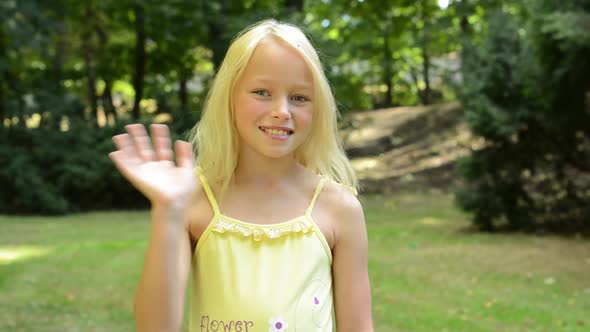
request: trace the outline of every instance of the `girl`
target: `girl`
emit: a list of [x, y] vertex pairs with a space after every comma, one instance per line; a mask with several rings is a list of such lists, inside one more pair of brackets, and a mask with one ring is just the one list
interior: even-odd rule
[[316, 52], [299, 28], [268, 19], [248, 28], [233, 41], [221, 66], [208, 96], [202, 119], [193, 130], [193, 142], [198, 153], [195, 169], [190, 142], [176, 141], [174, 148], [177, 164], [173, 160], [168, 128], [164, 125], [151, 125], [151, 140], [143, 126], [137, 124], [126, 126], [127, 133], [112, 137], [118, 149], [109, 155], [122, 174], [151, 201], [151, 233], [144, 265], [135, 300], [135, 317], [139, 331], [178, 331], [181, 326], [185, 292], [190, 274], [192, 278], [189, 331], [334, 331], [372, 331], [371, 304], [367, 262], [367, 237], [362, 207], [355, 196], [356, 178], [338, 140], [335, 102]]

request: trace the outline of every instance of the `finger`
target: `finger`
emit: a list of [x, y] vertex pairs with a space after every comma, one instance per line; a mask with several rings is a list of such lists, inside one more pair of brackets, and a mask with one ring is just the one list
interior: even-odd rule
[[138, 154], [142, 160], [147, 161], [155, 161], [155, 154], [152, 147], [150, 138], [149, 137], [144, 126], [141, 124], [133, 124], [125, 126], [125, 127], [130, 135]]
[[129, 158], [135, 158], [140, 159], [139, 154], [138, 156], [134, 145], [132, 141], [130, 136], [127, 134], [118, 134], [120, 135], [113, 136], [112, 140], [117, 148], [121, 151]]
[[192, 144], [188, 142], [179, 140], [175, 142], [175, 151], [176, 155], [177, 163], [179, 167], [184, 167], [192, 169], [194, 168], [194, 158], [192, 148]]
[[150, 128], [156, 156], [158, 160], [163, 160], [172, 161], [172, 153], [170, 135], [169, 130], [167, 126], [162, 124], [151, 124]]

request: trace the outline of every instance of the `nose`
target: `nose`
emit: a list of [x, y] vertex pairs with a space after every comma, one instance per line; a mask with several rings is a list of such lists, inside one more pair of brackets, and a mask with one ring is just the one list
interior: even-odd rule
[[275, 102], [273, 104], [271, 112], [272, 117], [278, 119], [286, 119], [284, 120], [290, 119], [291, 115], [289, 108], [288, 98], [277, 98]]

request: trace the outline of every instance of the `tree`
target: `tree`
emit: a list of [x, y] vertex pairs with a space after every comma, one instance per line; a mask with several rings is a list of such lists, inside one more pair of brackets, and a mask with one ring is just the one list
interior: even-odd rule
[[[347, 1], [332, 0], [308, 2], [305, 26], [309, 26], [315, 41], [319, 41], [330, 66], [328, 74], [337, 87], [336, 91], [344, 91], [341, 102], [350, 108], [363, 109], [415, 104], [419, 102], [428, 103], [432, 102], [431, 82], [433, 74], [432, 59], [459, 49], [459, 43], [454, 41], [459, 27], [453, 22], [454, 8], [444, 10], [431, 1], [412, 1], [400, 0], [351, 2]], [[367, 102], [362, 93], [367, 93], [371, 99]]]
[[146, 41], [145, 12], [145, 4], [143, 0], [135, 0], [133, 7], [135, 22], [136, 43], [135, 52], [135, 67], [133, 79], [133, 84], [135, 92], [134, 104], [132, 111], [132, 116], [134, 120], [138, 120], [140, 115], [140, 103], [143, 96], [144, 80], [144, 75], [146, 59], [146, 51], [145, 47]]
[[584, 227], [590, 227], [590, 193], [587, 189], [590, 185], [590, 103], [587, 97], [590, 91], [590, 9], [585, 1], [560, 2], [556, 1], [530, 2], [520, 5], [502, 6], [488, 12], [489, 26], [481, 42], [473, 41], [465, 45], [462, 71], [464, 80], [461, 93], [466, 118], [475, 134], [486, 140], [484, 146], [462, 161], [460, 167], [467, 183], [457, 194], [457, 200], [463, 208], [474, 213], [474, 223], [483, 229], [493, 230], [499, 221], [504, 220], [511, 228], [518, 229]]

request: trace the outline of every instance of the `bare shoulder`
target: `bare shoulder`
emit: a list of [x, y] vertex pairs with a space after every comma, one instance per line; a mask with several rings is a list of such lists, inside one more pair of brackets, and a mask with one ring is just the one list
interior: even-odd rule
[[329, 205], [333, 212], [335, 223], [335, 243], [332, 251], [333, 257], [332, 271], [333, 277], [336, 323], [338, 330], [355, 331], [372, 331], [371, 294], [368, 270], [368, 237], [363, 208], [358, 198], [347, 188], [337, 184], [333, 183], [326, 190]]
[[372, 322], [370, 286], [368, 272], [368, 238], [363, 209], [361, 203], [354, 193], [346, 187], [328, 180], [320, 197], [322, 205], [321, 211], [326, 213], [325, 218], [330, 221], [333, 232], [333, 241], [331, 245], [333, 261], [332, 268], [335, 314], [338, 331], [372, 331]]
[[366, 229], [363, 208], [360, 201], [350, 189], [332, 181], [327, 181], [323, 192], [320, 197], [322, 206], [330, 218], [334, 237], [334, 246], [337, 245], [339, 240], [349, 234]]
[[326, 207], [332, 211], [334, 215], [343, 216], [363, 214], [363, 209], [359, 200], [351, 190], [344, 186], [332, 181], [327, 181], [324, 191]]

